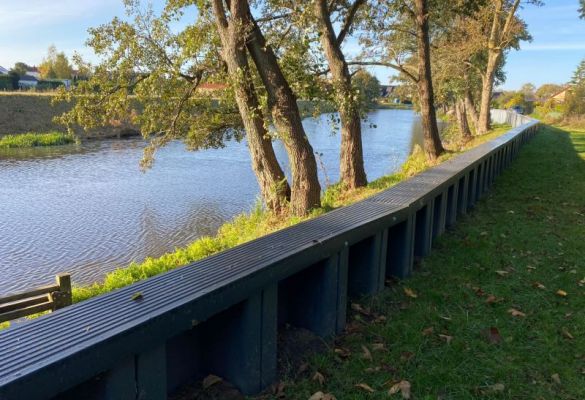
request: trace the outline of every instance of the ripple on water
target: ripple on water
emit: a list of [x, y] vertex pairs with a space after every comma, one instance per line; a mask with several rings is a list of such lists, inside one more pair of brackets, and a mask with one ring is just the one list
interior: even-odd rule
[[[0, 152], [0, 290], [0, 294], [51, 282], [55, 274], [64, 271], [72, 273], [75, 284], [85, 284], [101, 280], [106, 272], [150, 256], [157, 256], [189, 243], [201, 236], [213, 234], [222, 223], [239, 213], [250, 210], [256, 201], [258, 192], [245, 143], [230, 143], [223, 149], [187, 152], [181, 143], [173, 143], [159, 152], [153, 169], [145, 173], [141, 172], [138, 165], [145, 143], [138, 138], [118, 141], [101, 141], [63, 147]], [[413, 146], [413, 125], [414, 115], [411, 111], [380, 110], [370, 114], [363, 133], [367, 172], [370, 179], [392, 172], [403, 162]], [[330, 181], [338, 179], [339, 135], [331, 135], [326, 115], [317, 120], [305, 120], [305, 126], [315, 151], [321, 152]], [[284, 150], [279, 143], [274, 143], [278, 156], [288, 170]]]

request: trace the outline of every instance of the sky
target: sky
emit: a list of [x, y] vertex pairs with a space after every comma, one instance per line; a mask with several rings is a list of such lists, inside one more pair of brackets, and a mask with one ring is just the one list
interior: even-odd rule
[[[22, 1], [0, 0], [0, 14], [2, 18], [0, 25], [0, 65], [8, 69], [20, 60], [30, 65], [38, 65], [46, 54], [48, 47], [53, 44], [60, 50], [71, 56], [75, 50], [91, 61], [95, 61], [93, 54], [85, 45], [88, 29], [110, 21], [115, 16], [123, 17], [124, 13], [123, 0], [26, 0]], [[518, 89], [525, 83], [529, 82], [539, 86], [545, 83], [564, 83], [568, 81], [577, 65], [585, 56], [585, 21], [578, 18], [578, 0], [544, 0], [545, 5], [541, 7], [527, 5], [518, 13], [527, 22], [534, 41], [522, 43], [521, 51], [513, 51], [508, 55], [506, 68], [507, 80], [502, 87], [508, 90]], [[383, 84], [388, 83], [393, 72], [384, 68], [376, 68], [371, 70]], [[350, 41], [346, 49], [349, 53], [358, 48], [355, 41]], [[164, 4], [164, 0], [152, 0], [156, 8]]]

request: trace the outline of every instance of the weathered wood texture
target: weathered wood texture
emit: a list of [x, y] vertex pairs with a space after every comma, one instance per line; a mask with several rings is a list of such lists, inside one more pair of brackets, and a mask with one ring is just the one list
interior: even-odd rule
[[[246, 393], [256, 393], [276, 379], [277, 335], [281, 327], [291, 325], [308, 329], [325, 338], [344, 330], [349, 297], [380, 292], [387, 276], [408, 277], [412, 272], [414, 258], [427, 255], [436, 237], [470, 209], [517, 154], [519, 149], [537, 130], [538, 122], [521, 116], [495, 113], [495, 122], [508, 122], [517, 126], [502, 136], [356, 204], [342, 208], [158, 276], [60, 310], [51, 314], [0, 332], [0, 398], [4, 400], [19, 399], [163, 399], [192, 380], [215, 374], [224, 377]], [[141, 300], [132, 299], [135, 292], [142, 292]]]

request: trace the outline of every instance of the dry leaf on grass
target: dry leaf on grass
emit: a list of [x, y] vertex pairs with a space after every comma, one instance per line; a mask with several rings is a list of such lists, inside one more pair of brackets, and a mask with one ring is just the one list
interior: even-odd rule
[[573, 341], [574, 337], [566, 328], [563, 328], [561, 332], [564, 337]]
[[393, 395], [400, 392], [402, 396], [403, 399], [410, 399], [411, 397], [411, 383], [405, 380], [402, 380], [391, 387], [388, 392], [389, 395]]
[[432, 327], [427, 327], [429, 328], [425, 328], [422, 332], [423, 337], [424, 336], [428, 336], [432, 334], [434, 330], [434, 328]]
[[485, 388], [482, 392], [486, 394], [491, 394], [500, 393], [504, 392], [505, 388], [505, 385], [501, 383], [496, 383], [496, 384], [489, 386], [485, 387]]
[[567, 296], [567, 292], [563, 290], [560, 290], [560, 289], [556, 292], [556, 296], [557, 295], [561, 297], [565, 297]]
[[359, 383], [354, 386], [368, 392], [373, 393], [376, 391], [368, 385], [364, 383]]
[[507, 311], [514, 317], [526, 317], [526, 314], [514, 308], [511, 308]]
[[543, 290], [547, 288], [541, 283], [539, 282], [533, 282], [532, 286], [535, 288], [539, 289], [543, 289]]
[[503, 339], [502, 338], [499, 331], [496, 327], [489, 327], [491, 328], [484, 330], [483, 334], [487, 342], [491, 344], [497, 344], [501, 343]]
[[551, 375], [551, 378], [553, 382], [559, 385], [561, 385], [561, 381], [560, 377], [558, 373], [556, 373]]
[[203, 380], [202, 385], [203, 389], [206, 389], [218, 383], [222, 382], [222, 378], [218, 376], [214, 375], [207, 375]]
[[362, 358], [366, 359], [367, 360], [372, 361], [373, 359], [373, 358], [370, 351], [369, 350], [366, 346], [363, 345], [361, 346], [362, 350]]
[[325, 377], [320, 372], [316, 371], [312, 378], [313, 381], [317, 381], [321, 386], [325, 383]]
[[413, 290], [407, 287], [404, 287], [404, 292], [408, 297], [413, 298], [417, 298], [418, 296]]
[[325, 393], [321, 392], [323, 391], [317, 391], [319, 392], [315, 392], [308, 400], [336, 400], [335, 396], [331, 395], [333, 394]]
[[498, 302], [500, 300], [495, 296], [490, 294], [487, 298], [486, 301], [486, 303], [490, 304], [494, 304]]
[[382, 351], [386, 350], [385, 345], [384, 343], [373, 343], [372, 346], [372, 350], [377, 351]]
[[509, 272], [504, 270], [498, 270], [494, 272], [498, 273], [497, 274], [503, 277], [507, 276], [508, 274], [509, 276]]
[[448, 344], [450, 344], [453, 339], [453, 336], [442, 334], [437, 335]]

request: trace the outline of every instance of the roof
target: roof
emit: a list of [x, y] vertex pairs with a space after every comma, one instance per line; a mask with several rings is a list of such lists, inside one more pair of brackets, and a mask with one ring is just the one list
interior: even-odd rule
[[36, 66], [31, 66], [33, 67], [28, 67], [27, 70], [27, 72], [40, 72]]
[[9, 71], [3, 67], [1, 65], [0, 68], [0, 74], [5, 75], [9, 73]]
[[38, 81], [38, 79], [33, 76], [29, 75], [25, 75], [21, 77], [20, 76], [20, 81]]

